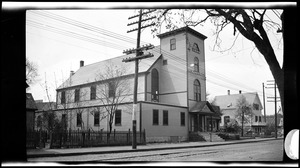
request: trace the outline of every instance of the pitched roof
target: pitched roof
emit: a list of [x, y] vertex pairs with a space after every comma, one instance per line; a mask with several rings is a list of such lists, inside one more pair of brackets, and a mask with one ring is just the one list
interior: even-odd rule
[[182, 32], [188, 32], [204, 40], [207, 38], [206, 36], [202, 34], [187, 26], [171, 31], [161, 34], [157, 35], [157, 37], [162, 38], [170, 36], [174, 34], [176, 34]]
[[35, 102], [31, 93], [26, 93], [26, 109], [37, 110], [37, 106], [36, 106]]
[[55, 102], [36, 102], [36, 104], [38, 111], [47, 111], [51, 109], [54, 109], [55, 106]]
[[[108, 64], [112, 64], [116, 66], [125, 66], [126, 68], [126, 75], [134, 74], [135, 70], [135, 63], [134, 61], [125, 63], [126, 62], [122, 62], [123, 59], [131, 57], [135, 57], [135, 53], [127, 55], [124, 55], [110, 59], [109, 59], [91, 64], [81, 67], [70, 77], [63, 84], [58, 87], [58, 90], [64, 88], [90, 83], [95, 81], [97, 74], [102, 73], [100, 72], [104, 70], [104, 67]], [[139, 73], [146, 72], [152, 65], [161, 55], [159, 51], [160, 51], [160, 46], [157, 46], [153, 48], [153, 49], [145, 51], [145, 53], [151, 52], [154, 56], [146, 59], [142, 59], [139, 63]]]
[[219, 106], [220, 106], [221, 109], [231, 108], [235, 108], [236, 106], [236, 102], [239, 98], [239, 97], [243, 95], [246, 99], [249, 102], [247, 103], [253, 104], [253, 103], [256, 98], [257, 97], [260, 104], [261, 106], [261, 103], [257, 94], [257, 92], [247, 92], [249, 93], [234, 94], [226, 95], [216, 96], [215, 99], [215, 104]]
[[221, 114], [217, 112], [214, 110], [218, 110], [218, 107], [217, 106], [213, 106], [207, 101], [199, 101], [201, 102], [197, 102], [189, 111], [193, 113], [201, 113], [209, 115], [213, 115], [218, 116]]

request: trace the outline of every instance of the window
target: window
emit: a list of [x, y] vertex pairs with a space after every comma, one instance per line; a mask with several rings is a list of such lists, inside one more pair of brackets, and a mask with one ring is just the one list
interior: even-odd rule
[[195, 43], [194, 43], [192, 48], [192, 52], [193, 51], [197, 53], [201, 53], [200, 52], [198, 45]]
[[77, 127], [81, 127], [82, 123], [82, 113], [77, 113]]
[[255, 122], [259, 121], [258, 120], [258, 116], [255, 116]]
[[61, 94], [61, 104], [65, 104], [66, 103], [66, 99], [64, 98], [66, 98], [65, 93], [65, 91], [62, 91]]
[[91, 86], [90, 91], [90, 100], [95, 100], [96, 98], [96, 86]]
[[262, 122], [262, 118], [263, 117], [259, 116], [259, 122]]
[[115, 124], [116, 126], [121, 125], [121, 110], [116, 110], [115, 113]]
[[78, 102], [79, 101], [80, 93], [80, 89], [75, 89], [75, 102]]
[[259, 110], [259, 105], [254, 103], [253, 106], [254, 111], [255, 110]]
[[153, 110], [153, 125], [159, 125], [159, 111], [157, 110]]
[[199, 102], [200, 100], [201, 102], [201, 89], [199, 80], [196, 79], [194, 82], [194, 97], [195, 101]]
[[168, 125], [168, 111], [167, 110], [163, 110], [163, 125]]
[[99, 126], [100, 120], [100, 112], [99, 111], [95, 111], [94, 114], [94, 126]]
[[115, 97], [115, 91], [116, 87], [115, 89], [115, 83], [113, 82], [109, 82], [108, 86], [109, 88], [109, 97]]
[[181, 112], [180, 115], [181, 126], [185, 126], [185, 113], [183, 112]]
[[163, 60], [163, 65], [167, 65], [168, 64], [168, 60], [166, 59]]
[[196, 56], [194, 59], [194, 72], [199, 72], [199, 60]]
[[172, 39], [170, 39], [170, 50], [175, 50], [176, 48], [176, 39], [174, 38]]
[[230, 116], [224, 116], [224, 125], [226, 126], [230, 121]]
[[159, 99], [159, 75], [157, 69], [154, 68], [151, 72], [151, 91], [152, 101], [157, 101], [158, 103]]

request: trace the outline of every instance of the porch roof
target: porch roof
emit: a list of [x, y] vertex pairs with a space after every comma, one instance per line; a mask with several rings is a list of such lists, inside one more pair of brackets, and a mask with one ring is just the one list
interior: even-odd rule
[[205, 115], [213, 116], [218, 117], [220, 117], [220, 114], [215, 111], [211, 104], [207, 101], [199, 101], [201, 102], [197, 102], [189, 111], [191, 113], [197, 113]]

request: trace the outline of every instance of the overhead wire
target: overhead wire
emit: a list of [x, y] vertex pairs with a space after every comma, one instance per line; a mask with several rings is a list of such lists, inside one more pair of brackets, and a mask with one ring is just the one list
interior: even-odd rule
[[[66, 23], [71, 24], [78, 27], [84, 28], [84, 29], [98, 33], [104, 33], [102, 34], [107, 35], [110, 37], [114, 38], [131, 43], [135, 44], [136, 42], [136, 40], [132, 38], [127, 37], [122, 35], [116, 34], [118, 33], [113, 33], [104, 29], [103, 29], [93, 26], [77, 21], [69, 19], [65, 17], [60, 16], [55, 14], [51, 15], [44, 14], [44, 16], [49, 17], [51, 17], [57, 20], [59, 20]], [[172, 59], [178, 63], [183, 63], [185, 66], [186, 64], [186, 63], [185, 59], [183, 59], [168, 52], [164, 51], [165, 55]], [[225, 79], [229, 84], [234, 80], [231, 80], [227, 79], [223, 77], [225, 75], [219, 76], [221, 75], [216, 74], [216, 72], [210, 72], [210, 70], [206, 71], [212, 74], [211, 75], [218, 79], [219, 78], [223, 78], [223, 82]], [[176, 67], [179, 72], [182, 71], [186, 71], [183, 69], [179, 69], [181, 68]], [[119, 49], [123, 49], [122, 45], [116, 48]], [[228, 85], [226, 86], [222, 85], [223, 87], [227, 87], [228, 89]], [[205, 71], [204, 67], [198, 67], [204, 69]], [[220, 85], [215, 82], [214, 84]], [[207, 80], [211, 82], [211, 80], [209, 79]], [[234, 85], [236, 85], [238, 86], [236, 82]], [[87, 26], [91, 26], [92, 27], [87, 27]], [[202, 75], [205, 77], [203, 73]], [[144, 42], [143, 42], [143, 43], [147, 44]], [[174, 74], [175, 76], [177, 75], [175, 74]]]

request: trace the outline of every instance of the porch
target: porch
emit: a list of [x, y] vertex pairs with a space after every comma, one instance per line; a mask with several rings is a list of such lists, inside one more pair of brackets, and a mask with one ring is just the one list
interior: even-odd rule
[[221, 115], [220, 110], [218, 106], [212, 106], [209, 102], [205, 101], [200, 101], [202, 102], [197, 102], [189, 111], [189, 120], [190, 118], [189, 132], [217, 132], [220, 128]]

